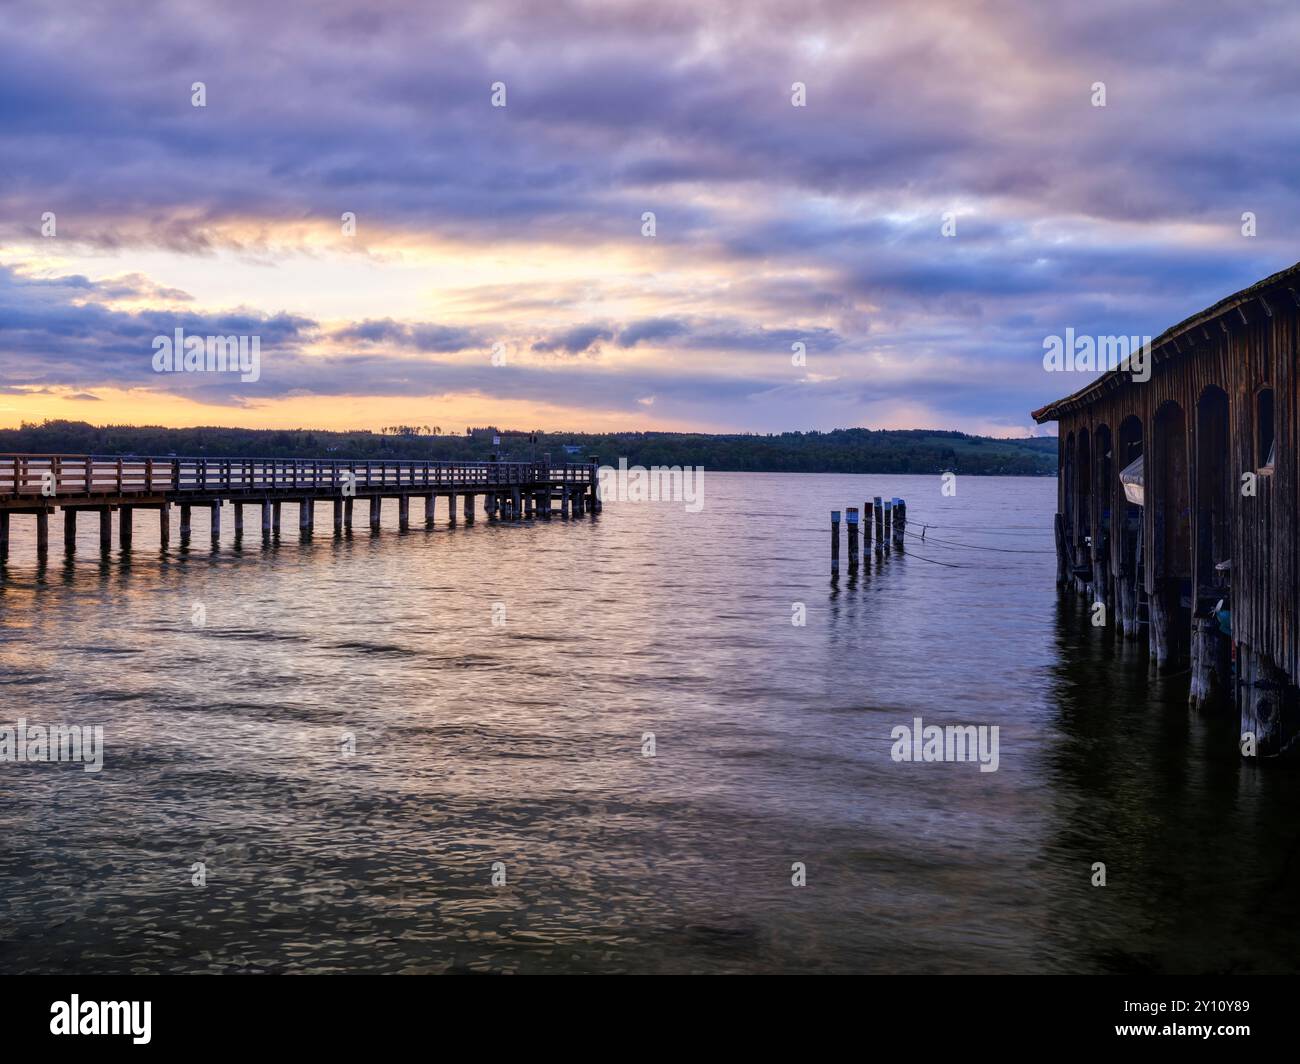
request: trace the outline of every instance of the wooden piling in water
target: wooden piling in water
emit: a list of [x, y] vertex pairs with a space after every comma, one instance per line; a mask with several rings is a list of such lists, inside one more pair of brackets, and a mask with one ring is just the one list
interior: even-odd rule
[[845, 513], [847, 528], [847, 542], [849, 566], [850, 573], [857, 570], [859, 562], [858, 544], [859, 526], [859, 510], [855, 507], [848, 507]]
[[211, 547], [215, 549], [219, 547], [221, 531], [221, 501], [215, 501], [210, 505], [211, 523]]
[[884, 509], [881, 497], [873, 497], [873, 509], [875, 517], [875, 540], [874, 551], [878, 554], [883, 552], [885, 542], [884, 527]]
[[344, 527], [346, 531], [351, 532], [353, 525], [353, 510], [354, 498], [350, 496], [343, 499], [344, 519]]
[[272, 518], [273, 506], [270, 500], [263, 500], [261, 507], [261, 528], [263, 539], [269, 539], [272, 534]]
[[10, 515], [8, 511], [0, 511], [0, 559], [4, 558], [8, 551], [10, 535]]
[[399, 498], [399, 530], [404, 531], [409, 531], [409, 496], [402, 494]]
[[43, 558], [48, 555], [49, 538], [48, 523], [48, 511], [42, 510], [36, 514], [37, 522], [37, 547], [38, 557]]
[[344, 512], [344, 500], [340, 498], [333, 499], [332, 516], [332, 524], [334, 535], [341, 535], [343, 530]]
[[840, 546], [840, 523], [841, 515], [839, 510], [831, 511], [831, 566], [833, 575], [838, 574], [839, 568]]
[[190, 542], [192, 528], [191, 523], [192, 517], [191, 510], [191, 506], [187, 504], [182, 504], [180, 508], [180, 540], [182, 547], [188, 546]]
[[244, 520], [243, 505], [241, 501], [236, 500], [232, 503], [233, 509], [233, 528], [236, 541], [242, 540], [244, 529]]
[[312, 500], [305, 498], [299, 501], [299, 525], [300, 533], [305, 533], [309, 534], [313, 531], [314, 511], [314, 506]]
[[170, 540], [170, 503], [164, 502], [159, 508], [159, 541], [160, 549], [165, 551], [169, 548]]
[[119, 545], [122, 552], [131, 550], [133, 523], [133, 506], [122, 506], [119, 510]]
[[893, 499], [893, 545], [901, 551], [905, 546], [906, 512], [906, 504], [904, 499]]
[[425, 499], [425, 517], [426, 525], [432, 525], [435, 521], [435, 508], [436, 496], [430, 493]]
[[464, 495], [464, 512], [465, 522], [470, 525], [474, 520], [474, 493], [467, 491]]
[[69, 555], [75, 554], [76, 548], [76, 521], [77, 511], [73, 509], [64, 509], [64, 545], [65, 553]]
[[99, 511], [99, 532], [100, 550], [106, 553], [111, 550], [112, 511], [106, 507]]
[[893, 534], [892, 525], [892, 499], [885, 499], [883, 503], [883, 541], [885, 553], [889, 553]]
[[448, 510], [449, 514], [448, 520], [448, 524], [454, 526], [457, 522], [457, 493], [453, 491], [448, 495], [449, 506]]
[[371, 497], [370, 501], [369, 520], [369, 526], [372, 531], [376, 531], [380, 529], [381, 525], [382, 507], [382, 501], [381, 497], [376, 495]]

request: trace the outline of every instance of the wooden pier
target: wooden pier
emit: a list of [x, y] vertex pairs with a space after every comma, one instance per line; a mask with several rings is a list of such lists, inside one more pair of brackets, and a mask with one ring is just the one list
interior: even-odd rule
[[236, 538], [245, 532], [245, 508], [253, 507], [264, 539], [280, 534], [282, 502], [297, 503], [301, 533], [312, 533], [317, 502], [332, 502], [332, 529], [337, 535], [352, 529], [355, 501], [367, 500], [369, 528], [380, 528], [383, 500], [397, 500], [400, 529], [410, 527], [410, 499], [424, 500], [424, 523], [432, 525], [441, 498], [450, 524], [456, 524], [459, 506], [467, 523], [473, 522], [478, 499], [490, 521], [579, 516], [601, 511], [596, 458], [581, 464], [488, 461], [472, 462], [370, 461], [314, 459], [249, 459], [17, 454], [0, 456], [0, 561], [7, 557], [13, 516], [27, 516], [35, 521], [37, 556], [48, 555], [50, 516], [57, 510], [63, 514], [64, 551], [75, 553], [78, 515], [87, 512], [98, 516], [100, 550], [112, 549], [113, 513], [118, 515], [120, 549], [130, 551], [136, 510], [158, 513], [160, 547], [166, 551], [171, 543], [171, 507], [179, 507], [179, 536], [182, 547], [191, 540], [193, 509], [208, 509], [213, 547], [220, 543], [223, 508], [230, 506]]
[[1190, 702], [1200, 708], [1235, 705], [1240, 714], [1243, 754], [1300, 755], [1300, 426], [1300, 268], [1299, 263], [1221, 301], [1161, 334], [1150, 344], [1150, 379], [1142, 380], [1122, 364], [1069, 396], [1032, 413], [1037, 422], [1059, 422], [1057, 582], [1063, 589], [1087, 595], [1119, 637], [1147, 641], [1151, 659], [1165, 672], [1191, 671]]

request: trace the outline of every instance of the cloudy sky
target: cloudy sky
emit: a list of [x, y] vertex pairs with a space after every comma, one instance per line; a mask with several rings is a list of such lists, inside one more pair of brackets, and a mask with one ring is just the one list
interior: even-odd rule
[[[55, 416], [105, 422], [369, 428], [392, 424], [757, 431], [841, 427], [946, 427], [1011, 436], [1031, 432], [1028, 410], [1085, 382], [1042, 369], [1043, 337], [1064, 332], [1150, 334], [1300, 258], [1300, 9], [1291, 3], [961, 2], [416, 2], [220, 3], [0, 3], [0, 426]], [[153, 372], [153, 338], [186, 334], [260, 336], [262, 378]], [[505, 84], [505, 107], [493, 106], [493, 83]], [[806, 106], [793, 106], [795, 82], [806, 85]], [[1255, 215], [1256, 236], [1243, 235], [1243, 213]]]

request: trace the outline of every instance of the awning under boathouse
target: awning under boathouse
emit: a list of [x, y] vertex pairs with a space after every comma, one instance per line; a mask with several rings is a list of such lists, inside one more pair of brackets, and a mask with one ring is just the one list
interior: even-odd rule
[[1139, 457], [1121, 471], [1119, 475], [1126, 497], [1130, 503], [1140, 506], [1144, 506], [1144, 477], [1143, 456]]

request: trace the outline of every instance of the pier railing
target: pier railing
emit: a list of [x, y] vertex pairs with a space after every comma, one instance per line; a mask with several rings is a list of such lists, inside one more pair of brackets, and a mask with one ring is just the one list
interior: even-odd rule
[[32, 496], [67, 497], [106, 495], [263, 494], [282, 494], [295, 491], [335, 492], [351, 481], [358, 492], [440, 490], [589, 483], [595, 478], [592, 464], [549, 464], [542, 462], [293, 459], [154, 457], [78, 455], [0, 455], [0, 497]]

